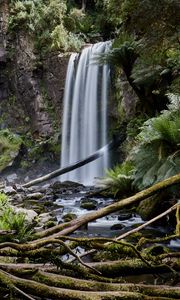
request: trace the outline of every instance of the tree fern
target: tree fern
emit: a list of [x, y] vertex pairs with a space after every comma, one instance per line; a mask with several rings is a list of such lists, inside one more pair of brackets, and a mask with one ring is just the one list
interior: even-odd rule
[[162, 180], [178, 173], [180, 169], [180, 114], [178, 110], [174, 111], [166, 111], [162, 113], [159, 117], [153, 118], [145, 122], [137, 139], [137, 146], [133, 148], [132, 152], [132, 156], [136, 171], [134, 175], [134, 183], [140, 190]]
[[172, 114], [168, 116], [162, 116], [158, 118], [155, 119], [153, 123], [153, 127], [158, 133], [161, 139], [166, 140], [168, 144], [169, 143], [176, 148], [177, 146], [180, 142], [180, 114]]
[[115, 66], [121, 67], [125, 65], [132, 65], [137, 57], [136, 50], [137, 46], [138, 48], [138, 43], [130, 36], [126, 34], [122, 34], [120, 37], [113, 42], [112, 47], [107, 53], [102, 54], [99, 56], [97, 56], [96, 60], [100, 63], [107, 63], [111, 64]]
[[106, 178], [102, 179], [100, 182], [102, 187], [110, 187], [115, 197], [118, 193], [118, 196], [122, 195], [129, 195], [132, 191], [133, 190], [132, 187], [133, 177], [134, 167], [132, 163], [133, 162], [127, 161], [123, 163], [123, 164], [115, 166], [113, 169], [109, 169], [107, 172], [107, 174]]

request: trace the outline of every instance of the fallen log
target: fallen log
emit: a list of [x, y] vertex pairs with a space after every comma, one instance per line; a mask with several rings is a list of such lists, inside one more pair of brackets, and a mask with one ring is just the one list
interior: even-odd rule
[[40, 183], [58, 176], [62, 175], [80, 167], [81, 167], [103, 156], [106, 151], [110, 151], [111, 150], [119, 145], [120, 140], [112, 140], [108, 145], [104, 146], [85, 159], [76, 162], [66, 167], [62, 168], [61, 168], [43, 176], [33, 180], [29, 182], [22, 185], [24, 187], [29, 187]]
[[133, 204], [136, 204], [148, 197], [149, 197], [154, 194], [161, 190], [163, 190], [173, 185], [178, 184], [180, 183], [180, 173], [176, 175], [157, 183], [150, 187], [132, 196], [114, 203], [106, 207], [102, 208], [97, 211], [90, 213], [66, 223], [60, 224], [48, 229], [38, 233], [36, 233], [35, 238], [43, 238], [48, 236], [51, 235], [51, 238], [55, 238], [61, 235], [67, 235], [72, 233], [76, 230], [82, 226], [99, 218], [103, 217], [107, 215], [115, 212], [121, 209], [129, 206]]
[[[86, 282], [81, 282], [81, 289], [71, 288], [64, 285], [60, 286], [62, 280], [57, 284], [55, 280], [56, 274], [49, 275], [41, 272], [46, 270], [49, 272], [60, 272], [61, 276], [70, 274], [75, 281], [74, 277], [78, 277], [85, 278], [99, 282], [106, 282], [110, 283], [113, 279], [117, 281], [120, 276], [129, 275], [133, 273], [140, 274], [148, 273], [153, 274], [164, 272], [171, 272], [175, 279], [180, 268], [178, 261], [167, 261], [167, 264], [159, 264], [158, 260], [156, 266], [153, 257], [147, 264], [147, 257], [133, 246], [134, 252], [139, 258], [137, 258], [107, 262], [100, 262], [86, 263], [82, 262], [76, 254], [72, 253], [72, 250], [79, 245], [85, 248], [89, 239], [89, 249], [108, 249], [106, 242], [111, 242], [127, 246], [128, 243], [118, 241], [106, 238], [85, 238], [67, 237], [67, 235], [73, 232], [83, 225], [91, 221], [104, 216], [140, 201], [161, 190], [180, 182], [180, 174], [177, 175], [160, 182], [149, 188], [125, 199], [119, 201], [97, 211], [88, 214], [70, 222], [58, 225], [42, 232], [37, 234], [30, 242], [22, 244], [8, 242], [0, 244], [0, 255], [7, 254], [19, 257], [38, 258], [37, 262], [46, 262], [52, 263], [57, 267], [53, 269], [49, 264], [45, 269], [35, 264], [28, 271], [26, 275], [25, 268], [17, 269], [13, 271], [13, 267], [6, 268], [6, 265], [0, 267], [0, 286], [6, 289], [10, 288], [14, 293], [18, 292], [27, 296], [34, 297], [39, 296], [52, 299], [86, 300], [125, 299], [143, 299], [147, 300], [152, 299], [179, 299], [179, 288], [174, 288], [177, 290], [171, 290], [171, 294], [166, 293], [162, 294], [154, 292], [151, 294], [142, 290], [142, 291], [137, 287], [133, 290], [132, 288], [122, 287], [120, 283], [121, 289], [117, 290], [111, 286], [95, 291], [91, 285], [85, 288]], [[65, 253], [69, 253], [75, 257], [81, 264], [76, 264], [64, 262], [61, 258]], [[30, 279], [18, 278], [24, 274]], [[168, 210], [168, 213], [175, 209], [176, 205]], [[102, 276], [96, 275], [94, 271], [98, 271]], [[11, 273], [7, 273], [1, 270], [3, 269]], [[10, 274], [16, 272], [17, 276]]]

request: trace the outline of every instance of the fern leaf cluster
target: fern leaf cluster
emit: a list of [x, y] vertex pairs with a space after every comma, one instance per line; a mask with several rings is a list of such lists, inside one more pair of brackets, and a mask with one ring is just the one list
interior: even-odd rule
[[119, 196], [129, 195], [133, 190], [132, 184], [133, 180], [133, 177], [134, 167], [131, 161], [125, 161], [123, 164], [115, 166], [113, 169], [109, 169], [107, 172], [107, 174], [106, 178], [102, 179], [100, 183], [102, 187], [110, 187], [112, 192], [114, 195], [115, 197], [118, 193], [118, 197]]
[[133, 149], [132, 154], [133, 159], [136, 170], [134, 177], [134, 184], [140, 189], [147, 187], [159, 181], [169, 177], [178, 173], [180, 169], [180, 110], [176, 110], [174, 111], [164, 111], [159, 117], [153, 118], [145, 122], [140, 133], [137, 138], [137, 146]]
[[157, 117], [152, 118], [148, 120], [142, 125], [140, 133], [136, 136], [136, 146], [134, 146], [129, 156], [131, 161], [126, 160], [126, 162], [107, 172], [107, 177], [104, 182], [106, 186], [111, 186], [115, 193], [125, 194], [133, 189], [133, 188], [141, 190], [152, 185], [157, 182], [179, 173], [180, 167], [180, 97], [173, 95], [168, 95], [170, 100], [169, 109], [164, 111]]

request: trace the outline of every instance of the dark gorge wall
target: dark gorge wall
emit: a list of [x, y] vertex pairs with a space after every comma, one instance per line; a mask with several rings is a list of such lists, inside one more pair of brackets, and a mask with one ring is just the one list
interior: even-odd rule
[[8, 127], [19, 133], [32, 133], [34, 137], [51, 136], [61, 126], [63, 95], [66, 71], [69, 55], [61, 55], [58, 53], [52, 53], [40, 59], [39, 55], [34, 50], [34, 46], [30, 36], [21, 30], [12, 36], [8, 31], [8, 20], [9, 16], [8, 7], [8, 1], [1, 1], [0, 4], [0, 125], [1, 129]]
[[8, 8], [8, 2], [6, 1], [1, 1], [0, 4], [0, 114], [2, 117], [2, 112], [3, 100], [8, 98], [8, 85], [6, 73], [7, 62], [6, 47], [6, 34], [7, 28]]

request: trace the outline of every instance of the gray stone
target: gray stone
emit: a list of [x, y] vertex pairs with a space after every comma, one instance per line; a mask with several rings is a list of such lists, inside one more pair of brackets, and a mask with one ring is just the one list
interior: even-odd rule
[[120, 230], [124, 228], [124, 225], [120, 224], [116, 224], [110, 227], [112, 228], [109, 229], [114, 230]]
[[35, 192], [37, 193], [32, 193], [27, 195], [26, 198], [27, 199], [37, 199], [37, 200], [42, 198], [43, 196], [43, 194], [39, 192]]
[[43, 225], [48, 222], [52, 220], [53, 219], [51, 215], [48, 213], [43, 213], [39, 215], [38, 218], [38, 223], [39, 225]]
[[40, 231], [44, 230], [44, 225], [40, 225], [42, 226], [38, 226], [34, 227], [34, 231], [37, 232], [42, 232]]
[[118, 220], [121, 221], [130, 219], [132, 217], [132, 213], [122, 213], [118, 216]]
[[28, 223], [32, 223], [32, 222], [37, 216], [38, 215], [34, 210], [22, 208], [19, 208], [15, 206], [10, 206], [13, 210], [15, 213], [21, 213], [25, 214], [25, 219]]
[[13, 183], [18, 177], [16, 173], [14, 173], [9, 175], [6, 177], [6, 178], [9, 183]]
[[8, 195], [11, 195], [16, 194], [16, 190], [11, 186], [6, 186], [3, 190], [4, 193]]

